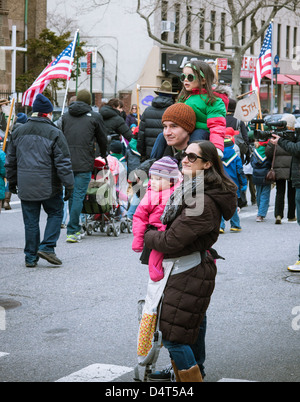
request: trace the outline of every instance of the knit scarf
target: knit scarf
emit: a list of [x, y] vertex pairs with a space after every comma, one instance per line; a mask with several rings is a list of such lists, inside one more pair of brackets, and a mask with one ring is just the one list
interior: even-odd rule
[[186, 176], [185, 177], [182, 183], [174, 192], [171, 196], [168, 202], [160, 219], [164, 225], [169, 225], [179, 216], [186, 205], [191, 206], [192, 202], [192, 197], [195, 197], [196, 194], [200, 194], [203, 190], [204, 184], [204, 175], [199, 175], [191, 179]]

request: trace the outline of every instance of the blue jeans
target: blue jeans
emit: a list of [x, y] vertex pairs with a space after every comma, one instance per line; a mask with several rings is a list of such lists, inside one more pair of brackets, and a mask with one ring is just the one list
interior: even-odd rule
[[[68, 201], [66, 201], [65, 203], [64, 201], [63, 217], [62, 224], [64, 224], [65, 226], [66, 222], [68, 213]], [[65, 187], [63, 191], [63, 196], [65, 196]]]
[[[35, 263], [38, 259], [37, 254], [38, 250], [53, 253], [60, 235], [62, 219], [63, 217], [63, 201], [62, 194], [58, 194], [50, 199], [42, 201], [21, 201], [22, 210], [25, 229], [25, 259], [26, 263]], [[42, 206], [48, 216], [47, 218], [47, 222], [42, 243], [40, 243], [40, 228], [39, 226], [41, 206]]]
[[127, 212], [127, 217], [132, 220], [133, 218], [134, 213], [135, 213], [138, 206], [140, 202], [140, 200], [136, 193], [134, 193], [133, 198], [132, 198], [130, 206]]
[[[151, 154], [150, 159], [155, 159], [157, 160], [162, 158], [164, 154], [167, 143], [163, 134], [164, 133], [160, 133], [157, 138], [152, 150]], [[205, 130], [201, 129], [196, 129], [190, 136], [190, 138], [188, 144], [189, 144], [195, 141], [202, 140], [209, 140], [210, 136], [209, 132]]]
[[168, 350], [171, 358], [175, 363], [178, 370], [187, 370], [194, 366], [198, 364], [201, 372], [202, 376], [205, 377], [204, 364], [206, 357], [205, 343], [205, 339], [207, 324], [207, 317], [205, 317], [200, 327], [198, 338], [195, 344], [193, 345], [180, 344], [169, 341], [163, 340], [163, 344]]
[[86, 172], [84, 173], [74, 173], [74, 177], [75, 181], [73, 194], [69, 200], [69, 222], [67, 226], [67, 235], [72, 235], [76, 233], [80, 232], [81, 228], [80, 221], [80, 215], [83, 208], [83, 204], [91, 178], [91, 172]]
[[[300, 224], [300, 188], [296, 188], [296, 206], [297, 220], [299, 226]], [[300, 243], [299, 245], [299, 261], [300, 259]]]
[[[241, 228], [240, 224], [240, 220], [238, 212], [238, 208], [237, 208], [233, 216], [230, 220], [231, 228]], [[225, 221], [223, 217], [222, 216], [220, 228], [225, 229]]]
[[257, 215], [262, 217], [266, 217], [268, 211], [270, 198], [271, 188], [271, 184], [267, 185], [258, 185], [256, 186], [257, 192], [257, 197], [258, 213]]

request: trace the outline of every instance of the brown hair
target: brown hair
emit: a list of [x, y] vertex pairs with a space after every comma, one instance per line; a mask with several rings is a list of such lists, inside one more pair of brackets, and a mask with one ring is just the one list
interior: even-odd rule
[[200, 141], [194, 141], [199, 147], [201, 151], [201, 155], [204, 160], [212, 163], [212, 167], [204, 171], [204, 178], [205, 184], [216, 186], [222, 188], [222, 190], [227, 190], [235, 193], [237, 191], [237, 187], [233, 181], [225, 174], [222, 162], [219, 156], [216, 148], [214, 144], [209, 141], [202, 140]]
[[109, 106], [115, 108], [119, 107], [120, 105], [120, 100], [117, 98], [113, 98], [109, 100], [107, 104], [107, 106]]
[[[200, 83], [199, 87], [200, 93], [203, 88], [207, 91], [207, 96], [206, 103], [209, 105], [213, 105], [216, 100], [216, 97], [213, 92], [212, 85], [216, 82], [216, 78], [214, 73], [210, 65], [203, 61], [199, 60], [194, 60], [188, 62], [184, 67], [189, 67], [193, 69], [195, 75]], [[183, 86], [182, 90], [179, 95], [179, 102], [184, 102], [192, 94], [186, 90], [184, 86]], [[202, 86], [203, 79], [201, 74], [203, 74], [206, 82]]]

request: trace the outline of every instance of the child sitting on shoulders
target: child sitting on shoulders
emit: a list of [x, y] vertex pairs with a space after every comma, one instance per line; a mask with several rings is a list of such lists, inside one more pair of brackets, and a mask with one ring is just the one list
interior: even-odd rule
[[197, 135], [197, 139], [210, 140], [216, 147], [220, 156], [223, 156], [225, 132], [226, 128], [226, 112], [229, 104], [228, 89], [223, 86], [212, 89], [215, 82], [215, 75], [209, 64], [199, 60], [194, 60], [189, 62], [185, 65], [182, 73], [180, 79], [183, 84], [183, 88], [179, 96], [179, 101], [192, 107], [196, 114], [196, 129], [192, 135], [193, 136]]

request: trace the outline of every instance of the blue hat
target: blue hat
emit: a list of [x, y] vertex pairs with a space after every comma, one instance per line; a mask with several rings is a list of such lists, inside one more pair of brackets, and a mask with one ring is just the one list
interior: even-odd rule
[[28, 119], [26, 114], [22, 113], [18, 113], [17, 115], [17, 119], [16, 123], [26, 124], [24, 123], [26, 123]]
[[49, 99], [44, 96], [45, 95], [39, 94], [36, 97], [32, 108], [34, 113], [37, 112], [46, 114], [54, 112], [53, 111], [53, 106]]

